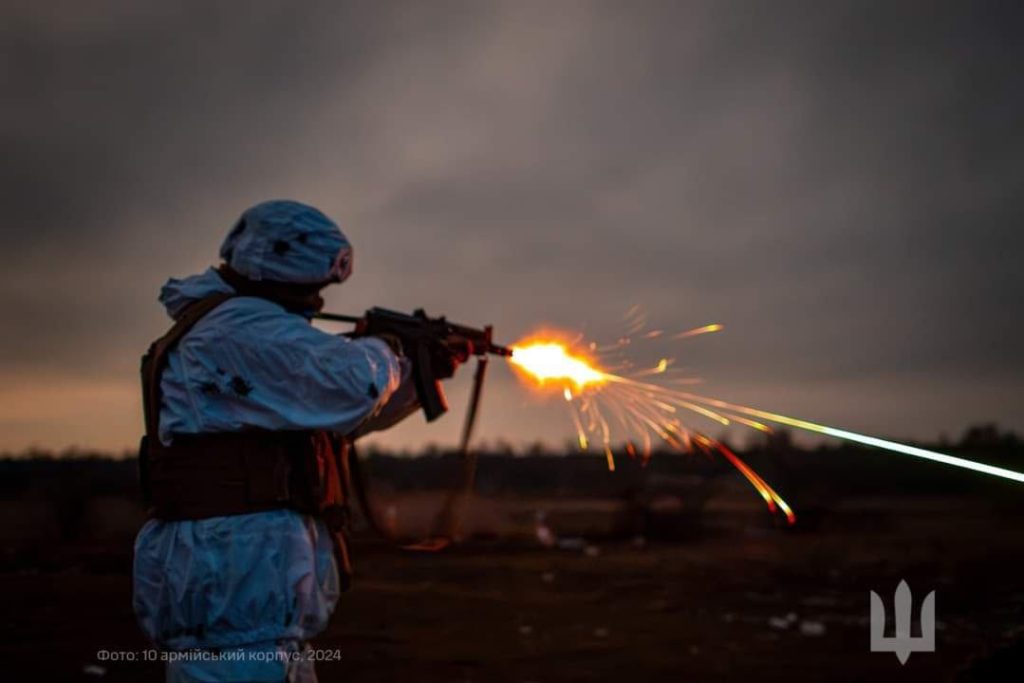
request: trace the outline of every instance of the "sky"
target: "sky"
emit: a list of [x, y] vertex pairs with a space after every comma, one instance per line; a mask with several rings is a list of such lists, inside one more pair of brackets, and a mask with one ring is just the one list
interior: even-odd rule
[[[0, 452], [35, 447], [129, 449], [142, 431], [137, 372], [140, 354], [169, 324], [155, 298], [162, 282], [213, 266], [219, 244], [245, 207], [269, 198], [291, 198], [317, 205], [340, 224], [355, 245], [355, 276], [326, 294], [329, 310], [354, 313], [375, 305], [447, 315], [466, 324], [494, 324], [499, 341], [510, 342], [546, 324], [606, 341], [622, 334], [627, 309], [642, 305], [652, 326], [674, 332], [718, 321], [721, 334], [631, 349], [638, 364], [670, 354], [713, 396], [886, 437], [929, 440], [984, 421], [1024, 430], [1023, 277], [1019, 263], [1024, 243], [1024, 76], [1024, 12], [1017, 3], [813, 2], [269, 2], [6, 2], [0, 12], [0, 204], [5, 212], [0, 240]], [[564, 406], [530, 391], [496, 362], [478, 426], [481, 439], [561, 444], [573, 434]], [[383, 447], [408, 448], [456, 442], [470, 372], [451, 384], [452, 414], [428, 426], [418, 416], [376, 439]]]

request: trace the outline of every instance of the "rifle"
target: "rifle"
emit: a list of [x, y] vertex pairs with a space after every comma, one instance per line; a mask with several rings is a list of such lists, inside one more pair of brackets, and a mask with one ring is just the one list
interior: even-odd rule
[[[488, 354], [511, 357], [512, 349], [494, 343], [492, 326], [485, 326], [481, 329], [449, 322], [445, 317], [430, 318], [423, 309], [418, 309], [411, 315], [378, 307], [368, 310], [362, 317], [329, 313], [316, 313], [315, 318], [331, 321], [354, 323], [353, 337], [391, 335], [400, 340], [404, 354], [412, 361], [415, 386], [420, 404], [428, 421], [432, 421], [448, 411], [448, 403], [439, 379], [451, 376], [451, 362], [453, 358], [463, 363], [475, 354], [484, 365]], [[474, 396], [479, 393], [480, 387], [474, 387]], [[475, 405], [471, 404], [471, 411], [475, 414]]]

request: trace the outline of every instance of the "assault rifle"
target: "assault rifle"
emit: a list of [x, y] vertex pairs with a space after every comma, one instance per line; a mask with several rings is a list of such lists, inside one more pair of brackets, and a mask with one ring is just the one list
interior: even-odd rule
[[329, 313], [317, 313], [315, 317], [324, 320], [356, 324], [351, 336], [391, 336], [399, 339], [404, 354], [412, 361], [415, 386], [420, 404], [428, 421], [433, 421], [449, 409], [440, 380], [451, 376], [454, 369], [452, 361], [464, 362], [474, 355], [480, 359], [468, 417], [470, 428], [476, 411], [488, 354], [508, 357], [512, 355], [512, 348], [494, 344], [492, 327], [475, 328], [447, 321], [445, 317], [430, 318], [423, 309], [418, 309], [411, 315], [378, 307], [368, 310], [362, 317]]

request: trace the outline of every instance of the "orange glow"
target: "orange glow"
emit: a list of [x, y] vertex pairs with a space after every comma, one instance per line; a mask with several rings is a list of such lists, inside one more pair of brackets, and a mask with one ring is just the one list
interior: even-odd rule
[[[734, 422], [763, 431], [772, 431], [767, 425], [752, 418], [764, 416], [730, 404], [719, 403], [640, 379], [651, 375], [666, 376], [674, 361], [663, 357], [654, 365], [627, 375], [618, 374], [620, 368], [630, 369], [629, 363], [602, 368], [585, 350], [598, 354], [605, 350], [614, 358], [628, 340], [622, 340], [613, 347], [601, 347], [556, 331], [545, 331], [530, 336], [513, 345], [509, 361], [519, 376], [532, 386], [559, 391], [570, 413], [580, 449], [587, 452], [593, 441], [603, 452], [609, 472], [617, 470], [612, 442], [619, 427], [625, 436], [638, 433], [643, 440], [640, 461], [645, 465], [651, 455], [651, 435], [659, 436], [670, 448], [690, 453], [694, 446], [707, 453], [717, 452], [737, 469], [761, 496], [771, 512], [782, 511], [790, 524], [795, 522], [793, 511], [772, 487], [734, 453], [721, 443], [685, 426], [678, 416], [681, 411], [689, 411], [721, 425], [728, 425]], [[714, 323], [676, 336], [683, 337], [720, 331], [722, 326]], [[627, 458], [636, 459], [639, 451], [628, 439], [624, 447]]]
[[[794, 512], [770, 485], [725, 445], [691, 428], [683, 422], [686, 411], [721, 425], [740, 424], [767, 433], [773, 432], [768, 423], [779, 424], [1024, 483], [1024, 473], [970, 460], [691, 393], [669, 386], [698, 383], [700, 379], [689, 377], [667, 377], [674, 360], [663, 357], [654, 365], [635, 371], [632, 363], [622, 357], [630, 338], [625, 336], [613, 345], [599, 346], [592, 342], [584, 346], [597, 356], [603, 352], [610, 363], [604, 370], [588, 357], [575, 351], [583, 344], [582, 335], [566, 342], [567, 335], [542, 333], [514, 345], [511, 362], [521, 376], [539, 386], [553, 380], [553, 388], [561, 390], [571, 415], [581, 450], [587, 450], [592, 439], [602, 447], [609, 470], [615, 471], [613, 440], [639, 435], [642, 439], [641, 463], [646, 463], [651, 454], [651, 437], [657, 436], [673, 449], [690, 453], [694, 445], [706, 453], [716, 452], [732, 464], [749, 482], [765, 501], [770, 511], [783, 513], [791, 525], [796, 519]], [[715, 323], [673, 335], [674, 340], [721, 331], [724, 326]], [[630, 335], [643, 332], [645, 319], [631, 310]], [[625, 454], [631, 459], [637, 458], [637, 449], [630, 440], [625, 443]], [[643, 336], [649, 339], [660, 337], [662, 331], [652, 331]], [[656, 375], [662, 382], [645, 380]]]
[[[567, 345], [561, 342], [552, 340], [538, 340], [513, 346], [513, 353], [510, 359], [511, 364], [521, 372], [541, 385], [551, 381], [561, 382], [563, 386], [568, 383], [573, 385], [578, 392], [586, 386], [606, 383], [610, 376], [595, 367], [584, 357], [572, 353]], [[568, 400], [572, 394], [564, 392]]]

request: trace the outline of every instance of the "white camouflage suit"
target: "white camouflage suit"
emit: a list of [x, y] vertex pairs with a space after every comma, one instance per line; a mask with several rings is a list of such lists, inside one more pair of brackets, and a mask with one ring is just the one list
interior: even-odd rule
[[[136, 536], [134, 562], [134, 609], [143, 631], [166, 651], [201, 650], [200, 654], [233, 651], [230, 658], [192, 656], [167, 665], [167, 681], [316, 681], [312, 662], [288, 654], [301, 651], [308, 639], [324, 630], [339, 596], [339, 578], [330, 537], [322, 522], [287, 509], [190, 521], [148, 521]], [[319, 331], [304, 318], [267, 299], [237, 296], [220, 305], [194, 326], [171, 352], [161, 382], [159, 437], [166, 445], [178, 434], [239, 431], [247, 426], [275, 430], [326, 429], [347, 435], [372, 420], [379, 429], [406, 415], [415, 400], [407, 365], [379, 338], [350, 339]], [[296, 202], [271, 200], [248, 210], [223, 244], [220, 256], [236, 271], [250, 279], [297, 283], [340, 282], [351, 273], [352, 249], [338, 227], [318, 210]], [[173, 319], [194, 301], [231, 288], [213, 268], [201, 274], [167, 281], [159, 297]]]

